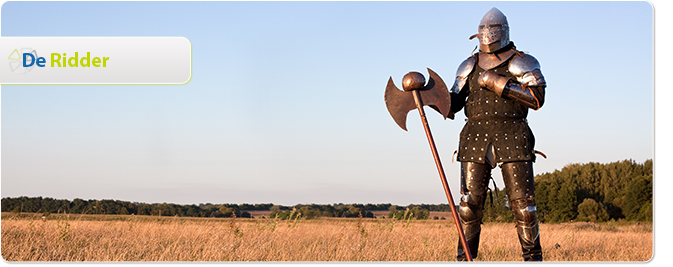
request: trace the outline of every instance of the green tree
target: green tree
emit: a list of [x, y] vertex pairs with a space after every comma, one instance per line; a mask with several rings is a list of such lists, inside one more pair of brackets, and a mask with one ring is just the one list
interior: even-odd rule
[[652, 221], [652, 175], [647, 176], [640, 176], [632, 181], [626, 194], [624, 213], [625, 213], [626, 219], [637, 221]]
[[[576, 219], [587, 220], [586, 214], [581, 215], [578, 209], [581, 201], [589, 198], [594, 200], [598, 206], [603, 208], [608, 215], [608, 219], [615, 219], [626, 218], [630, 220], [649, 220], [651, 212], [651, 192], [652, 160], [647, 160], [643, 164], [639, 164], [632, 160], [624, 160], [605, 164], [591, 162], [586, 164], [569, 164], [551, 173], [545, 173], [535, 177], [536, 191], [536, 200], [540, 220], [544, 222], [562, 222]], [[595, 219], [600, 220], [600, 216]]]
[[129, 213], [127, 209], [125, 208], [127, 207], [121, 207], [119, 211], [119, 214], [124, 215], [128, 215]]
[[315, 219], [321, 217], [322, 213], [320, 210], [313, 208], [309, 206], [303, 206], [298, 209], [298, 210], [301, 214], [301, 217], [307, 219]]
[[214, 212], [214, 217], [231, 217], [235, 215], [237, 217], [241, 217], [241, 212], [237, 209], [230, 207], [226, 205], [220, 205], [218, 210]]
[[413, 217], [420, 220], [422, 219], [424, 220], [429, 218], [429, 210], [426, 209], [419, 206], [415, 206], [415, 205], [410, 208], [410, 212], [411, 212]]
[[555, 196], [554, 203], [552, 203], [552, 210], [549, 215], [552, 222], [566, 222], [572, 220], [576, 217], [577, 213], [576, 208], [577, 210], [576, 197], [574, 191], [572, 188], [566, 186], [561, 188]]
[[281, 208], [281, 206], [279, 205], [274, 205], [270, 207], [271, 214], [272, 213], [276, 213], [280, 212]]
[[582, 203], [577, 206], [578, 213], [577, 220], [581, 221], [602, 222], [607, 221], [609, 217], [607, 212], [605, 208], [602, 204], [597, 202], [591, 198], [586, 198]]
[[143, 204], [138, 205], [138, 215], [151, 215], [151, 211], [152, 211], [151, 205], [145, 203], [141, 203]]

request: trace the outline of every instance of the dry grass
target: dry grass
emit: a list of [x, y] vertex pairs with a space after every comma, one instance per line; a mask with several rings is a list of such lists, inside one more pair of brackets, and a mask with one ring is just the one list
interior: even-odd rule
[[[638, 224], [618, 226], [614, 224], [599, 224], [579, 222], [575, 223], [553, 224], [541, 224], [541, 245], [543, 249], [543, 256], [546, 261], [647, 261], [652, 257], [653, 249], [653, 243], [652, 224]], [[481, 239], [485, 241], [480, 246], [479, 260], [486, 261], [515, 261], [520, 260], [521, 251], [515, 229], [513, 224], [487, 224], [482, 231]]]
[[[452, 220], [434, 221], [393, 221], [385, 219], [354, 220], [336, 219], [281, 221], [270, 219], [199, 219], [144, 217], [140, 216], [117, 217], [113, 220], [96, 220], [74, 217], [70, 219], [42, 219], [38, 217], [21, 218], [2, 215], [2, 257], [8, 261], [454, 261], [457, 236]], [[644, 224], [625, 226], [616, 226], [604, 224], [575, 223], [571, 224], [542, 224], [542, 243], [545, 260], [552, 261], [646, 261], [651, 257], [653, 249], [652, 224]], [[521, 261], [520, 249], [513, 224], [484, 224], [480, 254], [476, 261]]]

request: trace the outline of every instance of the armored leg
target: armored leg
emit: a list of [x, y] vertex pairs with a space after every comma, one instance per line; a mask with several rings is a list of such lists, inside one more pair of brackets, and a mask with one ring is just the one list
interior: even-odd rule
[[509, 162], [501, 165], [502, 173], [511, 210], [513, 211], [518, 235], [523, 253], [523, 257], [525, 261], [542, 261], [541, 247], [539, 237], [539, 226], [534, 196], [534, 178], [532, 166], [532, 162]]
[[[470, 162], [461, 162], [461, 192], [462, 196], [458, 211], [460, 222], [462, 225], [471, 256], [475, 258], [477, 257], [483, 212], [482, 214], [485, 199], [486, 189], [490, 175], [491, 169], [490, 165]], [[466, 257], [464, 249], [460, 241], [458, 242], [457, 257], [457, 261], [465, 261]]]

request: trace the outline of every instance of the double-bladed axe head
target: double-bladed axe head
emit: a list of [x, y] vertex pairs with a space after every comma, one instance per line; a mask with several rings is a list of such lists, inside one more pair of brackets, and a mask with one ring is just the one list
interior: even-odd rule
[[449, 117], [451, 102], [449, 93], [445, 83], [435, 72], [428, 68], [429, 80], [425, 85], [425, 79], [421, 73], [415, 72], [411, 72], [405, 75], [403, 79], [403, 85], [404, 91], [399, 90], [395, 85], [391, 76], [388, 82], [385, 92], [384, 99], [388, 110], [394, 120], [400, 127], [406, 131], [406, 118], [409, 111], [417, 108], [412, 91], [417, 89], [423, 104], [429, 106], [440, 113], [445, 119]]

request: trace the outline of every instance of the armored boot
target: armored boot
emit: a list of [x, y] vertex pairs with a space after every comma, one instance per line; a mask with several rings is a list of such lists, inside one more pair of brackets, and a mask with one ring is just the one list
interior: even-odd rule
[[522, 249], [523, 255], [522, 255], [525, 261], [542, 261], [542, 256], [539, 235], [539, 224], [537, 216], [536, 207], [532, 196], [525, 199], [520, 199], [513, 201], [512, 208], [516, 222], [516, 227], [518, 236]]
[[[462, 162], [461, 167], [461, 192], [462, 196], [458, 212], [460, 220], [472, 258], [477, 258], [479, 243], [483, 213], [483, 208], [488, 180], [490, 176], [491, 166], [484, 164], [469, 162]], [[457, 251], [457, 261], [467, 261], [467, 255], [459, 239]]]
[[[460, 220], [465, 236], [467, 244], [470, 250], [470, 254], [472, 258], [476, 258], [478, 253], [479, 242], [481, 229], [481, 219], [483, 214], [481, 209], [476, 213], [474, 207], [470, 208], [469, 206], [465, 205], [466, 203], [461, 200], [460, 209], [459, 207]], [[457, 254], [457, 261], [464, 261], [468, 260], [462, 244], [459, 239], [458, 243]]]
[[534, 199], [534, 186], [532, 166], [532, 162], [514, 162], [502, 164], [503, 178], [505, 182], [511, 210], [514, 214], [517, 232], [522, 249], [524, 261], [542, 261], [542, 256], [539, 233], [539, 224], [536, 207]]

